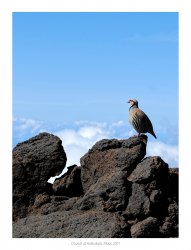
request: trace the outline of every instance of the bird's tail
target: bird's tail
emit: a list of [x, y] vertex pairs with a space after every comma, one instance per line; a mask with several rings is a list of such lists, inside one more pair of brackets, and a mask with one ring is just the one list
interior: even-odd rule
[[158, 139], [157, 138], [155, 134], [153, 130], [151, 134], [156, 138], [154, 139]]

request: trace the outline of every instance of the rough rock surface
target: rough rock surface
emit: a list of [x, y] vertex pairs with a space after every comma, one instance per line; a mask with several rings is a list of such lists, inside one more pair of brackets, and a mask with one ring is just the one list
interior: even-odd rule
[[131, 230], [131, 236], [134, 238], [154, 238], [158, 236], [159, 226], [159, 224], [157, 218], [151, 217], [149, 217], [144, 220], [137, 223], [132, 226], [130, 232]]
[[116, 172], [121, 171], [125, 171], [129, 174], [135, 166], [142, 160], [146, 153], [146, 144], [137, 137], [133, 137], [128, 140], [115, 140], [117, 139], [109, 140], [105, 139], [98, 142], [90, 149], [88, 153], [83, 156], [80, 161], [81, 165], [81, 174], [82, 186], [85, 193], [91, 185], [96, 183], [98, 179], [106, 174], [111, 173], [112, 171]]
[[46, 133], [42, 133], [22, 143], [19, 143], [13, 150], [13, 215], [14, 219], [25, 217], [38, 194], [48, 191], [49, 187], [47, 181], [51, 176], [55, 176], [61, 173], [65, 166], [66, 162], [66, 155], [62, 146], [61, 140], [57, 137], [53, 135]]
[[35, 216], [33, 215], [22, 219], [17, 222], [14, 226], [15, 233], [15, 237], [19, 237], [21, 238], [25, 237], [36, 238], [45, 238], [50, 237], [61, 238], [59, 237], [66, 238], [118, 238], [116, 237], [122, 238], [127, 236], [127, 225], [125, 222], [124, 218], [114, 213], [113, 214], [99, 211], [90, 210], [86, 212], [75, 210], [70, 210], [72, 211], [56, 212], [46, 215], [41, 215], [39, 214]]
[[53, 188], [55, 194], [57, 195], [61, 194], [62, 195], [63, 193], [68, 196], [70, 197], [79, 196], [82, 194], [82, 188], [80, 176], [81, 172], [81, 168], [76, 165], [74, 165], [69, 167], [68, 166], [68, 171], [62, 176], [54, 181], [52, 188]]
[[53, 184], [47, 183], [48, 179], [64, 168], [66, 161], [66, 157], [59, 138], [48, 134], [43, 133], [23, 143], [17, 145], [13, 152], [13, 198], [15, 199], [13, 203], [13, 212], [15, 221], [13, 223], [13, 237], [18, 238], [46, 238], [51, 237], [60, 238], [106, 238], [127, 238], [134, 237], [138, 238], [169, 237], [178, 237], [178, 169], [170, 169], [166, 163], [158, 156], [144, 158], [146, 153], [146, 146], [147, 138], [144, 136], [139, 137], [135, 136], [126, 140], [106, 139], [97, 142], [81, 159], [81, 167], [74, 165], [69, 167], [67, 172], [61, 177], [56, 179]]

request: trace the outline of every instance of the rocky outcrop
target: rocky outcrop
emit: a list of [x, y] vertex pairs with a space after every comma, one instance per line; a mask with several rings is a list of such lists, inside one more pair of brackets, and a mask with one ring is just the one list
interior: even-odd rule
[[61, 140], [57, 137], [53, 135], [46, 133], [42, 133], [37, 136], [17, 145], [13, 150], [13, 216], [14, 220], [21, 218], [26, 216], [34, 202], [37, 195], [44, 192], [49, 192], [49, 185], [47, 181], [51, 176], [55, 176], [61, 173], [65, 166], [66, 162], [66, 155], [62, 146]]
[[[13, 223], [13, 237], [38, 237], [95, 238], [122, 238], [139, 237], [143, 238], [164, 237], [178, 237], [178, 169], [170, 169], [166, 163], [159, 157], [155, 156], [145, 158], [147, 140], [146, 136], [136, 137], [132, 137], [126, 140], [106, 139], [97, 142], [81, 159], [81, 166], [72, 165], [62, 177], [56, 179], [53, 184], [48, 184], [47, 181], [50, 177], [61, 171], [64, 167], [66, 162], [66, 157], [59, 138], [52, 135], [43, 133], [17, 146], [13, 151], [13, 175], [14, 185], [13, 196], [14, 200], [13, 205], [14, 222]], [[30, 184], [25, 191], [26, 183]], [[21, 172], [23, 176], [19, 179]]]
[[127, 140], [122, 140], [120, 141], [115, 139], [111, 140], [107, 140], [105, 139], [98, 142], [92, 147], [87, 154], [82, 157], [80, 161], [81, 165], [81, 177], [83, 189], [86, 192], [91, 186], [97, 182], [99, 178], [112, 173], [113, 172], [124, 171], [122, 172], [130, 173], [135, 166], [139, 163], [146, 153], [146, 144], [140, 141], [138, 137], [134, 137], [133, 139]]

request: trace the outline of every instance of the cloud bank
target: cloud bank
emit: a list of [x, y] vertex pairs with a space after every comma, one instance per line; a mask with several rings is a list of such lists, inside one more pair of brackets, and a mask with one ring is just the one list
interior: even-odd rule
[[67, 161], [67, 166], [69, 166], [73, 164], [75, 164], [79, 165], [80, 163], [80, 158], [98, 141], [104, 138], [109, 138], [111, 137], [111, 133], [107, 129], [105, 124], [99, 123], [95, 123], [97, 124], [93, 124], [87, 125], [85, 124], [76, 129], [65, 129], [55, 132], [54, 134], [58, 136], [62, 141], [62, 143], [66, 152], [68, 160]]
[[[65, 168], [63, 172], [66, 171], [68, 166], [75, 164], [80, 165], [80, 158], [98, 141], [102, 139], [107, 139], [114, 138], [121, 139], [127, 138], [131, 136], [136, 135], [136, 132], [129, 126], [127, 122], [121, 121], [117, 121], [110, 124], [103, 122], [81, 121], [77, 121], [67, 126], [65, 125], [59, 127], [61, 128], [52, 129], [52, 125], [48, 126], [42, 122], [29, 119], [25, 119], [14, 119], [13, 124], [13, 137], [21, 141], [29, 138], [41, 132], [48, 132], [52, 133], [56, 135], [62, 140], [62, 144], [67, 155], [67, 163]], [[167, 143], [163, 141], [157, 140], [149, 136], [147, 148], [147, 156], [160, 156], [164, 161], [168, 163], [170, 167], [178, 167], [178, 145], [174, 145]]]
[[178, 167], [178, 160], [179, 156], [178, 147], [177, 145], [172, 145], [166, 144], [160, 141], [150, 141], [152, 142], [148, 142], [147, 149], [147, 155], [145, 156], [160, 156], [165, 162], [169, 164], [169, 167]]

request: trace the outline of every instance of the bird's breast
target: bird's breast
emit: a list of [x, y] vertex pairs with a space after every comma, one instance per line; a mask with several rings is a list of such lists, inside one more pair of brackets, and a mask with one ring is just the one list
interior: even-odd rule
[[132, 110], [129, 110], [128, 116], [128, 120], [131, 125], [133, 120], [133, 115]]

